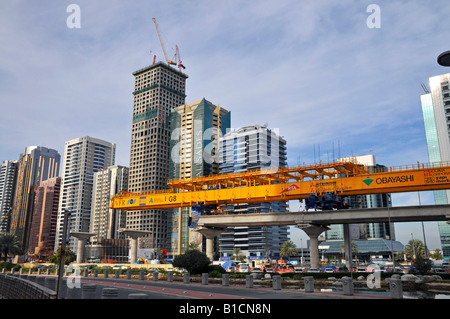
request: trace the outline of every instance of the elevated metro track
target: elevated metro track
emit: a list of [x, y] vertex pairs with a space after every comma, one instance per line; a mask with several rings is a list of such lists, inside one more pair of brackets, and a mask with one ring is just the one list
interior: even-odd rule
[[433, 205], [429, 206], [411, 206], [369, 209], [351, 209], [327, 211], [314, 211], [279, 213], [253, 214], [239, 214], [202, 216], [199, 220], [198, 227], [214, 227], [218, 228], [225, 227], [243, 227], [272, 226], [287, 225], [296, 226], [309, 224], [321, 226], [326, 226], [334, 224], [348, 224], [392, 222], [440, 221], [450, 220], [450, 205]]
[[[426, 163], [395, 167], [382, 167], [378, 171], [370, 170], [366, 167], [353, 162], [347, 162], [336, 162], [314, 165], [308, 165], [269, 171], [253, 171], [236, 174], [225, 174], [182, 180], [169, 180], [167, 184], [170, 189], [159, 191], [143, 193], [131, 193], [122, 191], [111, 199], [110, 208], [128, 211], [133, 210], [160, 209], [182, 207], [187, 207], [200, 204], [205, 205], [216, 205], [261, 202], [296, 200], [304, 199], [314, 195], [319, 196], [329, 193], [342, 196], [370, 194], [391, 193], [450, 189], [450, 162]], [[221, 212], [220, 208], [212, 213]]]

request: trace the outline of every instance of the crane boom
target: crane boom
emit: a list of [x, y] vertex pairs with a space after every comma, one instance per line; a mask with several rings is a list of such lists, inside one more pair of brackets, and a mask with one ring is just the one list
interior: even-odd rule
[[171, 189], [160, 191], [144, 193], [133, 193], [121, 192], [111, 199], [110, 208], [126, 210], [159, 209], [165, 208], [186, 207], [197, 205], [215, 205], [262, 202], [283, 201], [308, 198], [312, 195], [320, 195], [331, 193], [341, 196], [419, 191], [445, 189], [450, 189], [450, 162], [423, 164], [419, 164], [406, 167], [394, 168], [386, 168], [378, 172], [370, 172], [365, 168], [350, 162], [346, 163], [338, 162], [329, 165], [325, 164], [292, 168], [283, 168], [273, 172], [260, 171], [202, 177], [188, 180], [169, 180], [167, 184]]
[[159, 30], [158, 23], [157, 23], [155, 18], [153, 17], [152, 19], [155, 25], [158, 37], [160, 41], [160, 42], [163, 52], [166, 61], [170, 66], [170, 64], [174, 65], [177, 64], [169, 60], [162, 37]]

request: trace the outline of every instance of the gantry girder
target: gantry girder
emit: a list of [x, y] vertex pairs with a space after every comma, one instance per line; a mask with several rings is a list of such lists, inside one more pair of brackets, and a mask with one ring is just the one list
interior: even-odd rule
[[257, 171], [209, 176], [183, 180], [169, 180], [167, 184], [169, 188], [165, 190], [142, 193], [121, 192], [111, 199], [110, 207], [114, 209], [133, 210], [174, 208], [179, 207], [187, 207], [200, 204], [205, 205], [217, 205], [295, 200], [300, 200], [314, 195], [318, 196], [330, 193], [343, 196], [432, 190], [445, 189], [450, 189], [450, 162], [411, 165], [399, 167], [382, 167], [377, 171], [369, 172], [367, 168], [352, 162], [334, 162], [325, 164], [307, 165], [291, 168], [282, 168], [277, 170]]

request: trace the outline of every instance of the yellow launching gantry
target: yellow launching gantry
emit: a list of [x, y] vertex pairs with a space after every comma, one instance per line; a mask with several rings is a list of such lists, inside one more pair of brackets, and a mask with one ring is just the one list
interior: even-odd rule
[[[217, 208], [219, 205], [247, 203], [298, 200], [328, 194], [342, 196], [420, 191], [450, 189], [450, 162], [444, 162], [393, 167], [380, 167], [379, 170], [374, 170], [351, 161], [337, 162], [332, 163], [300, 166], [292, 168], [281, 168], [277, 170], [257, 171], [251, 171], [235, 174], [222, 174], [183, 180], [168, 180], [167, 184], [171, 189], [141, 193], [131, 193], [122, 191], [111, 199], [110, 208], [128, 211], [134, 210], [159, 209], [185, 207], [196, 205], [213, 205]], [[220, 212], [220, 207], [215, 212]]]

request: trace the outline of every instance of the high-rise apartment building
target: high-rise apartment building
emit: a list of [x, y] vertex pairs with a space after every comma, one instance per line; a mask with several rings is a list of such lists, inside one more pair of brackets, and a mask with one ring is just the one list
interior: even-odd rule
[[128, 191], [128, 168], [123, 166], [115, 165], [94, 173], [91, 217], [90, 232], [97, 234], [91, 238], [92, 244], [97, 245], [101, 244], [101, 239], [125, 239], [123, 234], [117, 231], [122, 228], [125, 228], [126, 222], [126, 214], [123, 210], [109, 209], [110, 198], [111, 198], [120, 191]]
[[15, 191], [18, 164], [18, 160], [13, 160], [9, 161], [5, 161], [1, 164], [0, 169], [0, 233], [9, 231], [10, 218], [12, 210], [13, 203]]
[[[219, 174], [219, 137], [225, 135], [230, 126], [231, 120], [231, 113], [223, 108], [215, 105], [204, 99], [185, 105], [181, 105], [173, 109], [170, 116], [171, 126], [171, 135], [170, 172], [169, 177], [172, 179], [187, 179], [215, 174]], [[201, 249], [203, 242], [201, 234], [191, 229], [188, 223], [190, 219], [193, 225], [198, 221], [198, 212], [192, 210], [191, 207], [173, 209], [169, 223], [171, 231], [171, 245], [168, 252], [175, 255], [184, 253], [190, 242], [196, 243]]]
[[28, 146], [20, 156], [17, 174], [17, 178], [13, 208], [11, 218], [10, 231], [16, 234], [17, 238], [21, 241], [25, 252], [28, 253], [29, 238], [33, 212], [35, 191], [42, 181], [58, 176], [60, 163], [60, 155], [56, 150], [38, 146]]
[[[132, 122], [129, 179], [129, 192], [142, 192], [166, 189], [169, 176], [170, 130], [170, 113], [172, 108], [185, 104], [185, 83], [188, 76], [162, 62], [158, 62], [133, 73], [135, 80]], [[148, 247], [140, 247], [166, 249], [170, 247], [170, 233], [168, 227], [168, 215], [166, 210], [145, 210], [127, 212], [126, 229], [152, 231], [151, 240]]]
[[[350, 224], [350, 235], [352, 239], [390, 239], [395, 240], [395, 231], [394, 224], [384, 223], [365, 223], [363, 224]], [[391, 194], [370, 194], [368, 195], [358, 195], [346, 197], [346, 202], [352, 209], [369, 208], [374, 208], [391, 207]], [[369, 174], [378, 171], [383, 171], [385, 167], [376, 163], [375, 155], [370, 154], [369, 155], [359, 156], [355, 156], [347, 158], [338, 159], [338, 161], [352, 161], [367, 167]], [[329, 225], [330, 230], [327, 231], [325, 236], [327, 240], [344, 240], [344, 234], [343, 225]]]
[[[286, 142], [284, 138], [266, 126], [254, 125], [232, 130], [220, 139], [221, 148], [220, 153], [220, 173], [238, 173], [256, 169], [263, 170], [276, 170], [286, 166]], [[250, 259], [266, 259], [279, 256], [282, 244], [288, 239], [288, 226], [272, 226], [268, 227], [230, 227], [219, 239], [219, 247], [222, 260], [232, 257], [234, 247], [239, 249]], [[223, 208], [224, 212], [231, 213], [252, 213], [287, 212], [287, 202], [272, 202], [270, 203], [263, 203], [228, 205]]]
[[30, 258], [37, 261], [44, 260], [53, 254], [54, 250], [59, 201], [61, 182], [61, 177], [54, 177], [41, 182], [36, 191], [33, 215], [30, 233], [30, 242], [29, 244]]
[[[422, 109], [429, 160], [431, 162], [450, 161], [450, 73], [442, 75], [434, 76], [429, 79], [429, 83], [430, 91], [420, 96]], [[447, 261], [450, 257], [450, 225], [443, 221], [438, 223], [443, 255]], [[434, 196], [435, 204], [449, 204], [450, 190], [439, 190], [434, 192]]]
[[[89, 232], [90, 228], [91, 207], [94, 178], [94, 173], [104, 169], [114, 164], [115, 160], [115, 153], [116, 145], [93, 137], [86, 136], [65, 142], [61, 191], [59, 205], [57, 226], [56, 233], [55, 250], [61, 244], [64, 218], [66, 211], [69, 211], [71, 215], [68, 229], [68, 233], [73, 232]], [[77, 245], [78, 241], [74, 238], [70, 236], [70, 246], [73, 251], [77, 251]]]

